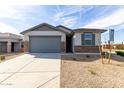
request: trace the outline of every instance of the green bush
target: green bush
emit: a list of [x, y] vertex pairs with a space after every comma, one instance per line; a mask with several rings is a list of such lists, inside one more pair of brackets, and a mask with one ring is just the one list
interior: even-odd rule
[[124, 56], [124, 52], [123, 53], [122, 51], [121, 56]]
[[120, 51], [116, 51], [116, 53], [117, 55], [121, 55], [123, 53]]
[[116, 54], [122, 56], [124, 56], [124, 52], [118, 51], [116, 51]]

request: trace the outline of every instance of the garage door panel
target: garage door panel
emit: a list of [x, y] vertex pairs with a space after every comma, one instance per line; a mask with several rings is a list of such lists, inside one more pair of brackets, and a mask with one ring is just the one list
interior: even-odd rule
[[60, 36], [30, 36], [30, 52], [39, 53], [43, 52], [44, 53], [55, 53], [60, 52], [61, 48], [60, 50], [61, 38]]

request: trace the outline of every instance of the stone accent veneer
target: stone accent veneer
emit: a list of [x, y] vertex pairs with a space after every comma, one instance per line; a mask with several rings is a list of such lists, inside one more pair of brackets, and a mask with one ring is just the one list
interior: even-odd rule
[[61, 42], [61, 52], [66, 52], [66, 42]]
[[24, 52], [29, 52], [29, 43], [30, 42], [26, 41], [24, 43]]
[[99, 53], [99, 47], [97, 46], [74, 46], [74, 52], [81, 53]]

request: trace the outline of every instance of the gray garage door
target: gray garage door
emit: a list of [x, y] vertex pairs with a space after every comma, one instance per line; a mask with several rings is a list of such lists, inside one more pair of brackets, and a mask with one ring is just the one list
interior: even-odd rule
[[7, 51], [7, 42], [0, 42], [0, 55], [2, 53], [6, 53]]
[[30, 43], [29, 41], [29, 51], [33, 53], [56, 53], [61, 52], [61, 45], [60, 47], [61, 43], [61, 37], [59, 36], [30, 36], [29, 39]]

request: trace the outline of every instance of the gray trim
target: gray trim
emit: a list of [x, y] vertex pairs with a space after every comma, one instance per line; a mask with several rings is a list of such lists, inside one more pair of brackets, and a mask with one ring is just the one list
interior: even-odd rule
[[73, 30], [69, 28], [62, 25], [59, 25], [55, 27], [59, 28], [60, 27], [61, 27], [65, 29], [66, 29], [71, 32], [72, 30], [73, 32]]
[[92, 33], [92, 45], [95, 45], [95, 34]]
[[66, 32], [51, 25], [46, 23], [42, 23], [42, 24], [37, 25], [26, 30], [20, 33], [20, 34], [24, 34], [23, 35], [28, 32], [33, 31], [38, 28], [44, 26], [46, 26], [52, 29], [53, 30], [58, 31], [62, 31], [60, 32], [66, 33]]
[[89, 32], [95, 32], [97, 33], [100, 32], [102, 33], [108, 30], [104, 29], [100, 29], [90, 28], [80, 28], [78, 29], [73, 29], [74, 33]]
[[82, 45], [84, 45], [84, 33], [83, 35], [82, 33], [81, 38]]
[[75, 29], [71, 29], [61, 25], [57, 26], [56, 27], [46, 23], [42, 23], [42, 24], [37, 25], [26, 30], [21, 32], [20, 34], [24, 34], [23, 35], [28, 32], [33, 31], [38, 28], [44, 26], [50, 27], [52, 29], [56, 31], [60, 31], [64, 33], [68, 33], [64, 30], [58, 28], [61, 27], [70, 31], [71, 32], [77, 33], [86, 32], [98, 32], [96, 33], [101, 32], [102, 33], [108, 30], [104, 29], [100, 29], [90, 28], [92, 29], [88, 28], [83, 28]]

